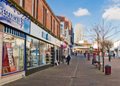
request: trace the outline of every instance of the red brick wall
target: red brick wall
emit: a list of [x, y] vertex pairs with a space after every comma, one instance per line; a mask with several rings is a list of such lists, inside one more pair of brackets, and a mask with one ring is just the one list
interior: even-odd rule
[[38, 21], [43, 24], [43, 7], [42, 0], [39, 0], [38, 7]]
[[18, 5], [20, 2], [20, 0], [14, 0]]
[[24, 8], [28, 13], [32, 15], [32, 0], [23, 0], [25, 1], [24, 5], [25, 4]]
[[[47, 13], [46, 26], [45, 27], [49, 30], [51, 31], [51, 29], [53, 34], [54, 34], [59, 37], [58, 31], [60, 34], [60, 28], [58, 29], [57, 25], [61, 24], [59, 23], [61, 22], [58, 22], [56, 18], [54, 17], [56, 16], [53, 16], [52, 12], [51, 12], [45, 2], [45, 0], [39, 0], [38, 3], [38, 10], [37, 14], [38, 12], [37, 16], [38, 15], [37, 19], [42, 25], [43, 23], [43, 15], [44, 17], [43, 12], [43, 6], [47, 9]], [[26, 12], [27, 11], [31, 16], [32, 14], [32, 0], [23, 0], [25, 1], [24, 6], [25, 4], [24, 8]], [[19, 4], [19, 1], [21, 0], [14, 0], [15, 2]], [[52, 29], [51, 28], [51, 15], [52, 17]], [[54, 25], [53, 20], [55, 20], [55, 27], [54, 29]], [[36, 2], [37, 0], [34, 1]], [[36, 10], [36, 7], [35, 8]]]

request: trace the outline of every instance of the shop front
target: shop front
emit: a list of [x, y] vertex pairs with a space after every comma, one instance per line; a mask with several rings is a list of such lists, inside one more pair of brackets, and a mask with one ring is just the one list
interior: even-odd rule
[[27, 64], [26, 62], [27, 68], [26, 75], [28, 75], [35, 72], [45, 68], [51, 66], [52, 56], [52, 51], [51, 53], [53, 46], [54, 48], [54, 44], [51, 43], [51, 35], [49, 34], [41, 28], [35, 24], [36, 23], [31, 22], [31, 28], [30, 35], [27, 35], [26, 40], [26, 50]]
[[20, 71], [23, 71], [24, 69], [24, 55], [25, 45], [24, 47], [25, 43], [25, 34], [24, 34], [13, 29], [8, 27], [5, 27], [3, 31], [4, 31], [3, 34], [3, 42], [2, 46], [3, 44], [2, 48], [3, 46], [2, 53], [2, 75], [5, 76], [3, 75], [8, 75], [8, 74]]
[[51, 56], [51, 47], [52, 47], [54, 46], [50, 44], [35, 38], [28, 36], [27, 37], [26, 46], [26, 50], [27, 54], [26, 52], [27, 56], [26, 54], [27, 60], [27, 68], [28, 70], [34, 68], [43, 66], [52, 63], [50, 62]]
[[[26, 37], [24, 33], [13, 28], [12, 27], [0, 24], [0, 40], [1, 38], [0, 47], [0, 54], [1, 58], [0, 60], [2, 64], [0, 65], [1, 67], [1, 78], [0, 83], [2, 84], [15, 80], [19, 78], [23, 78], [21, 77], [25, 76], [24, 63], [25, 65], [25, 37]], [[9, 79], [11, 80], [8, 80]]]
[[58, 61], [59, 59], [59, 54], [58, 52], [60, 44], [60, 41], [55, 38], [43, 29], [39, 27], [39, 26], [32, 22], [25, 16], [14, 8], [13, 6], [6, 1], [8, 0], [1, 0], [0, 5], [0, 85], [16, 80], [21, 78], [24, 76], [32, 73], [50, 66], [55, 63], [55, 57]]
[[7, 0], [1, 0], [0, 3], [0, 64], [0, 85], [16, 80], [25, 76], [25, 44], [26, 34], [29, 34], [30, 30], [30, 20], [25, 16], [18, 11], [7, 2]]

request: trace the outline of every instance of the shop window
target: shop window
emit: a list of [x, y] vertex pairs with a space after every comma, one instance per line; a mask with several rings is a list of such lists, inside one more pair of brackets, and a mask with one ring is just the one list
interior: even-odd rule
[[45, 65], [46, 63], [46, 55], [47, 43], [40, 41], [40, 55], [41, 59], [40, 57], [40, 63], [41, 65]]
[[7, 33], [9, 33], [9, 29], [7, 29]]
[[39, 41], [39, 40], [29, 36], [27, 36], [26, 48], [26, 52], [27, 56], [26, 54], [27, 58], [27, 69], [32, 69], [30, 68], [38, 67], [42, 65], [50, 64], [51, 62], [51, 47], [54, 47], [52, 45], [42, 41]]
[[5, 27], [4, 32], [7, 32], [7, 29]]
[[11, 34], [14, 34], [14, 30], [13, 31], [12, 29]]
[[40, 41], [40, 55], [41, 61], [40, 59], [40, 64], [45, 65], [46, 64], [50, 64], [51, 62], [51, 47], [53, 46], [45, 42]]
[[[2, 67], [2, 75], [5, 75], [11, 73], [20, 71], [24, 70], [24, 46], [25, 42], [24, 44], [24, 39], [20, 38], [17, 37], [9, 34], [4, 33], [3, 42], [3, 52], [2, 56], [3, 54], [2, 58], [3, 56]], [[7, 32], [11, 29], [8, 30], [7, 28]]]
[[36, 67], [39, 66], [40, 56], [39, 48], [40, 44], [39, 46], [39, 40], [36, 39], [31, 37], [27, 36], [26, 50], [27, 58], [27, 67], [28, 69], [32, 67]]
[[12, 30], [10, 28], [10, 33], [12, 33]]

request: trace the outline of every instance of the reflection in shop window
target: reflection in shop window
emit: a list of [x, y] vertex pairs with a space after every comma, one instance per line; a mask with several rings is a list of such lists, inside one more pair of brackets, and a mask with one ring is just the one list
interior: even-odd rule
[[27, 50], [26, 48], [27, 52], [27, 68], [33, 67], [37, 67], [39, 64], [40, 55], [39, 52], [39, 40], [36, 39], [31, 37], [27, 36], [27, 42], [26, 46]]
[[45, 64], [50, 64], [51, 62], [51, 49], [52, 45], [49, 44], [44, 42], [40, 41], [40, 55], [41, 61], [40, 59], [41, 62], [40, 63], [44, 65]]
[[39, 40], [29, 36], [27, 36], [26, 48], [27, 60], [27, 69], [32, 69], [30, 68], [38, 67], [42, 65], [50, 64], [51, 62], [51, 47], [53, 47], [53, 46], [45, 42], [41, 41], [39, 41]]

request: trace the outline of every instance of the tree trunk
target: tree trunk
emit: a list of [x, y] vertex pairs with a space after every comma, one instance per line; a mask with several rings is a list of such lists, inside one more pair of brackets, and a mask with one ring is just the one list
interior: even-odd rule
[[103, 62], [102, 66], [103, 66], [102, 70], [104, 73], [104, 65], [105, 67], [104, 62], [104, 51], [102, 49], [102, 62], [103, 60], [102, 64]]

